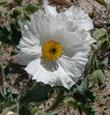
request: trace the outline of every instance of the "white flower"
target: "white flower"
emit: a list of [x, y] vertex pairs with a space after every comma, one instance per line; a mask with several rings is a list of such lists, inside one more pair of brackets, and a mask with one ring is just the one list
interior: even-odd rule
[[88, 30], [93, 27], [93, 26], [89, 17], [80, 9], [76, 7], [72, 7], [67, 11], [66, 12], [54, 15], [50, 13], [45, 14], [41, 12], [40, 11], [35, 13], [32, 17], [31, 22], [28, 22], [22, 34], [23, 36], [18, 47], [22, 50], [20, 54], [16, 56], [16, 61], [20, 64], [28, 65], [25, 69], [28, 73], [32, 75], [34, 79], [38, 82], [42, 82], [46, 84], [48, 84], [52, 86], [62, 86], [68, 89], [70, 89], [79, 79], [83, 73], [87, 62], [90, 49], [90, 43], [94, 41], [86, 30]]

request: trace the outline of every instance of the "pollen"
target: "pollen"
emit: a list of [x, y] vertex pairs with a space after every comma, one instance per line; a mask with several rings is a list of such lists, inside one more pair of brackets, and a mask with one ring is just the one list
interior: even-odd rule
[[63, 47], [59, 42], [52, 40], [45, 42], [42, 46], [42, 58], [47, 60], [50, 61], [55, 61], [60, 57], [62, 56], [63, 52]]

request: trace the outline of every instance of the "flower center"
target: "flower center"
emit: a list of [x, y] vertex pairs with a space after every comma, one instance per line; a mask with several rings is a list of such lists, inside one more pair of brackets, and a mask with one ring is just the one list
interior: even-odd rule
[[58, 59], [58, 58], [62, 56], [63, 52], [63, 47], [59, 42], [52, 40], [50, 40], [46, 42], [42, 45], [42, 58], [43, 58], [49, 61], [54, 61]]

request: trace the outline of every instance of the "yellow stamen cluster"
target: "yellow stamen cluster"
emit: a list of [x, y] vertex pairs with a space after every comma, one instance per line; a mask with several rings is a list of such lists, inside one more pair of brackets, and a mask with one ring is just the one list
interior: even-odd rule
[[52, 40], [45, 42], [42, 46], [42, 58], [43, 58], [49, 61], [54, 61], [58, 59], [58, 58], [62, 56], [63, 52], [63, 47], [60, 43], [53, 40]]

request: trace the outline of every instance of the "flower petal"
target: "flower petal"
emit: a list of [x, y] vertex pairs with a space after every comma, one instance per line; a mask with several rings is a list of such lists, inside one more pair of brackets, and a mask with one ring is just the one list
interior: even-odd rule
[[87, 31], [92, 29], [93, 27], [93, 23], [91, 19], [89, 18], [88, 14], [87, 14], [80, 8], [76, 6], [73, 6], [71, 7], [67, 10], [64, 12], [64, 14], [67, 18], [68, 16], [68, 21], [73, 21], [81, 27]]
[[33, 55], [26, 54], [22, 52], [21, 52], [15, 56], [14, 57], [14, 62], [19, 64], [22, 65], [26, 65], [31, 61], [41, 56], [39, 55], [41, 54]]
[[40, 64], [41, 60], [39, 59], [37, 59], [33, 61], [24, 69], [30, 74], [33, 75], [33, 79], [34, 79], [38, 82], [42, 82], [46, 84], [48, 84], [52, 86], [62, 86], [68, 89], [70, 89], [75, 83], [68, 75], [60, 65], [58, 64], [59, 66], [57, 70], [53, 72], [47, 70]]
[[51, 14], [56, 16], [57, 14], [56, 7], [52, 7], [49, 5], [48, 4], [48, 0], [43, 0], [43, 4], [46, 14]]
[[[93, 24], [91, 19], [89, 18], [88, 14], [87, 14], [80, 8], [76, 6], [73, 6], [69, 8], [69, 9], [62, 13], [58, 13], [56, 10], [56, 7], [53, 7], [48, 4], [48, 0], [44, 0], [44, 8], [47, 14], [50, 14], [55, 16], [62, 15], [63, 15], [68, 18], [67, 19], [66, 21], [74, 22], [79, 26], [86, 30], [87, 31], [92, 29], [93, 28]], [[69, 28], [71, 28], [70, 26]]]
[[39, 46], [40, 42], [38, 38], [39, 37], [37, 33], [34, 24], [35, 26], [34, 22], [35, 24], [35, 20], [33, 20], [33, 16], [31, 22], [28, 22], [27, 25], [24, 26], [24, 31], [23, 29], [22, 36], [23, 36], [20, 41], [19, 45], [17, 47], [23, 52], [28, 53], [26, 54], [31, 54], [32, 53], [33, 55], [33, 51], [35, 55], [37, 52], [36, 53], [37, 49], [41, 49], [40, 48]]
[[89, 53], [87, 52], [82, 53], [84, 52], [82, 52], [77, 53], [76, 56], [75, 54], [73, 58], [69, 58], [65, 56], [63, 56], [58, 60], [59, 64], [63, 67], [61, 68], [64, 68], [65, 72], [70, 76], [72, 80], [76, 83], [79, 79], [83, 73], [85, 68], [86, 63], [87, 65], [88, 57]]
[[[38, 38], [39, 36], [37, 33], [37, 31], [35, 27], [35, 19], [34, 21], [33, 17], [32, 15], [31, 21], [27, 23], [26, 24], [24, 27], [24, 29], [22, 33], [22, 37], [23, 36], [20, 42], [21, 47], [23, 43], [23, 47], [26, 46], [30, 46], [30, 47], [35, 45], [39, 46], [39, 42], [40, 43]], [[24, 43], [25, 43], [25, 44], [24, 45]]]
[[24, 46], [21, 47], [21, 43], [18, 47], [19, 50], [20, 48], [20, 51], [26, 54], [33, 55], [37, 55], [41, 54], [41, 48], [36, 46], [32, 46], [31, 48], [30, 46], [24, 47], [26, 46], [22, 47]]
[[48, 15], [41, 12], [36, 12], [33, 17], [34, 17], [35, 22], [36, 20], [35, 27], [36, 28], [38, 35], [39, 33], [39, 39], [41, 43], [46, 41], [51, 38], [53, 34], [55, 31], [60, 29], [61, 30], [67, 30], [67, 27], [65, 22], [63, 18], [61, 18], [63, 17], [59, 15], [58, 17], [52, 15]]
[[73, 57], [76, 53], [80, 52], [84, 52], [88, 50], [90, 50], [90, 44], [92, 41], [92, 37], [91, 39], [86, 37], [89, 37], [86, 35], [88, 35], [84, 30], [80, 29], [77, 30], [72, 32], [60, 30], [56, 31], [53, 35], [54, 40], [55, 40], [62, 44], [63, 46], [64, 51], [64, 55], [68, 56], [69, 57]]

